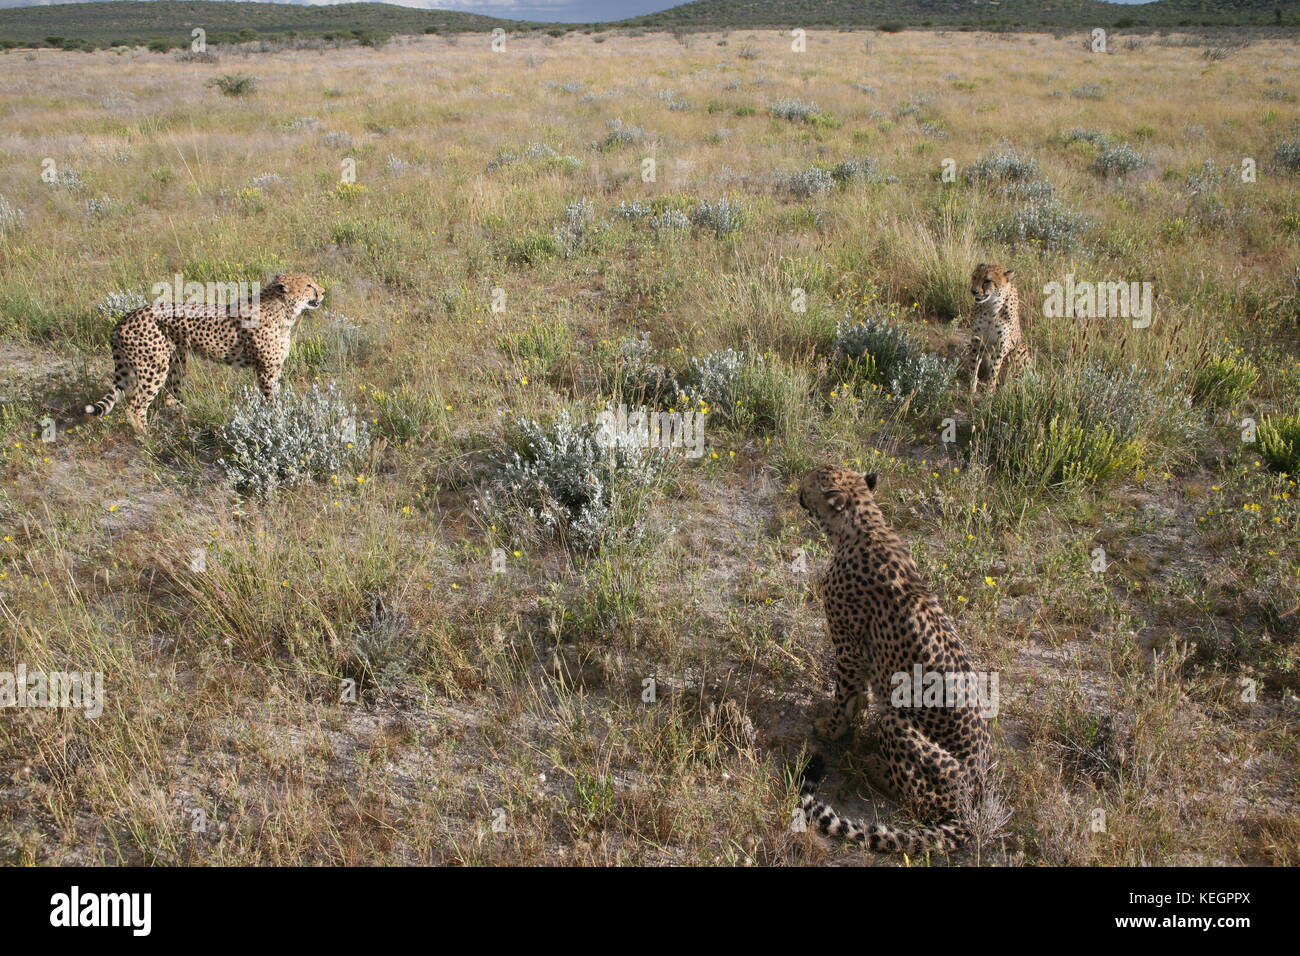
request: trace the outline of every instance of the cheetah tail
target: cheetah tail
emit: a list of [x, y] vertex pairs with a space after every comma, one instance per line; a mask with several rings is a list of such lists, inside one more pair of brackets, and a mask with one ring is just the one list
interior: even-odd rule
[[930, 826], [910, 828], [901, 828], [878, 824], [869, 825], [840, 816], [834, 809], [815, 798], [815, 787], [823, 772], [823, 763], [820, 756], [813, 756], [805, 768], [800, 778], [801, 808], [807, 821], [825, 835], [867, 845], [872, 851], [880, 853], [904, 853], [910, 856], [917, 856], [929, 850], [949, 852], [969, 841], [970, 835], [968, 828], [958, 820], [946, 820]]
[[84, 408], [84, 413], [89, 416], [101, 416], [107, 414], [124, 394], [123, 390], [119, 385], [115, 384], [99, 401], [92, 404], [87, 404]]
[[126, 393], [127, 388], [133, 377], [130, 367], [123, 359], [115, 342], [114, 345], [114, 378], [112, 387], [100, 400], [92, 404], [87, 404], [84, 408], [84, 413], [89, 416], [101, 416], [107, 414]]

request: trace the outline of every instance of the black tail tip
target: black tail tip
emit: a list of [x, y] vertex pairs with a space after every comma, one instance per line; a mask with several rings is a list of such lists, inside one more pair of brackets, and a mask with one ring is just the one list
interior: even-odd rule
[[813, 793], [817, 785], [825, 775], [825, 761], [821, 754], [816, 753], [811, 755], [801, 771], [799, 779], [799, 788], [801, 793], [807, 795]]

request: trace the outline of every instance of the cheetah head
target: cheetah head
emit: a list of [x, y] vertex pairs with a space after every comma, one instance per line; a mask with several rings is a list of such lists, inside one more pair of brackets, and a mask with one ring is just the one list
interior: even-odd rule
[[323, 290], [320, 285], [308, 276], [300, 273], [287, 273], [275, 276], [266, 291], [269, 295], [279, 297], [286, 301], [290, 308], [290, 324], [306, 309], [316, 309], [322, 304]]
[[981, 263], [974, 270], [971, 277], [971, 292], [976, 306], [982, 306], [988, 303], [999, 304], [1011, 286], [1011, 281], [1014, 275], [1014, 271], [1005, 269], [1001, 266]]
[[821, 466], [808, 473], [801, 482], [799, 490], [799, 504], [828, 532], [841, 516], [853, 514], [855, 505], [872, 501], [877, 479], [876, 474], [862, 474], [840, 466]]

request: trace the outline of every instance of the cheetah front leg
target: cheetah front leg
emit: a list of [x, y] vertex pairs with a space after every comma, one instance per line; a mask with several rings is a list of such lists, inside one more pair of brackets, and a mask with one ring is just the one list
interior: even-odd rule
[[981, 372], [988, 366], [984, 356], [982, 340], [979, 336], [972, 336], [968, 353], [965, 364], [964, 374], [969, 377], [969, 390], [972, 400], [976, 397], [981, 379]]
[[1002, 383], [1008, 350], [1006, 343], [999, 343], [996, 357], [988, 363], [989, 367], [988, 383], [989, 391], [995, 390]]
[[283, 363], [272, 364], [260, 361], [255, 364], [259, 388], [267, 400], [272, 400], [278, 395]]
[[831, 712], [828, 716], [814, 720], [814, 730], [817, 735], [831, 741], [839, 740], [847, 733], [863, 697], [867, 692], [867, 683], [864, 664], [856, 659], [837, 656], [836, 667], [836, 688]]

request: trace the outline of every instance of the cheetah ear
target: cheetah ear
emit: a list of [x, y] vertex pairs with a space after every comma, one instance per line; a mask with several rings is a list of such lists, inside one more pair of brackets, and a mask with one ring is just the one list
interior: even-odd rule
[[286, 289], [282, 277], [277, 275], [272, 280], [267, 289], [267, 291], [273, 294], [282, 294], [286, 292]]
[[841, 512], [848, 506], [849, 498], [845, 492], [838, 490], [824, 491], [824, 497], [829, 507], [836, 512]]
[[1009, 280], [1015, 277], [1015, 270], [1006, 269], [1008, 270], [1004, 270], [1005, 277]]
[[868, 489], [874, 492], [876, 488], [878, 477], [874, 472], [870, 474], [864, 474], [864, 478], [867, 485]]

